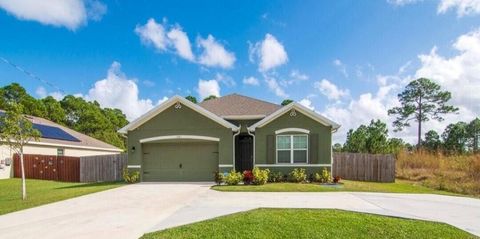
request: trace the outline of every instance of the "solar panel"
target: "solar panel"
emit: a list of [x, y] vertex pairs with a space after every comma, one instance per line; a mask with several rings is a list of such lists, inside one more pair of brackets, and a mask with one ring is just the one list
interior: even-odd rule
[[80, 140], [78, 139], [66, 132], [62, 129], [57, 127], [39, 124], [34, 123], [32, 127], [38, 130], [39, 130], [41, 134], [41, 138], [45, 138], [62, 140], [69, 141], [80, 142]]

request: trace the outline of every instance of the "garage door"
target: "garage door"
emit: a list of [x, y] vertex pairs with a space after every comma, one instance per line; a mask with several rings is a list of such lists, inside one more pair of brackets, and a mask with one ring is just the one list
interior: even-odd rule
[[143, 145], [143, 181], [213, 181], [213, 172], [218, 171], [218, 143], [194, 142], [196, 143], [148, 143]]

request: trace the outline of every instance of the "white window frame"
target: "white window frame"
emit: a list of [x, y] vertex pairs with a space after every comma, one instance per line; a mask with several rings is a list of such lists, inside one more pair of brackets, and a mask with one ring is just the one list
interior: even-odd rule
[[[307, 134], [284, 134], [280, 135], [276, 135], [275, 147], [276, 149], [276, 164], [288, 164], [286, 165], [295, 164], [308, 164], [309, 140], [309, 135]], [[306, 148], [302, 149], [296, 148], [295, 150], [293, 140], [294, 136], [306, 136], [307, 140], [307, 143]], [[290, 149], [278, 149], [277, 144], [279, 136], [280, 137], [284, 137], [289, 135], [290, 139]], [[280, 151], [290, 151], [290, 163], [279, 163], [278, 160], [278, 152]], [[294, 162], [294, 151], [297, 150], [305, 150], [306, 152], [306, 161], [304, 162]]]

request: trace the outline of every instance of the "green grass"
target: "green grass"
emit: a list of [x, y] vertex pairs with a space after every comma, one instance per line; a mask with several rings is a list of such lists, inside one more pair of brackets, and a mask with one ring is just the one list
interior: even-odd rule
[[456, 194], [444, 191], [435, 190], [421, 185], [418, 183], [402, 180], [398, 180], [394, 183], [363, 182], [356, 181], [342, 180], [342, 184], [339, 188], [331, 187], [313, 183], [268, 183], [264, 185], [251, 185], [221, 186], [214, 186], [211, 188], [218, 191], [245, 192], [335, 192], [340, 191], [363, 192], [376, 192], [399, 193], [425, 193], [449, 195], [456, 195]]
[[251, 211], [229, 215], [205, 221], [151, 233], [144, 235], [142, 239], [161, 238], [283, 238], [400, 238], [476, 238], [472, 235], [447, 224], [382, 216], [337, 210], [305, 209], [258, 209]]
[[21, 179], [14, 178], [8, 179], [0, 180], [0, 215], [45, 204], [63, 200], [83, 195], [110, 189], [123, 185], [125, 184], [120, 182], [106, 183], [74, 183], [27, 179], [27, 200], [21, 200]]

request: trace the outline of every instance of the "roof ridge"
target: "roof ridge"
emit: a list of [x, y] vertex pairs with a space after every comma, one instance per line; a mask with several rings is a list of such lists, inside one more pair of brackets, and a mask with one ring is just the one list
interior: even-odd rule
[[236, 93], [231, 93], [233, 94], [229, 94], [215, 99], [223, 98], [221, 97], [223, 97], [235, 95], [241, 97], [246, 98], [260, 102], [266, 103], [278, 106], [282, 106], [279, 104], [273, 103], [268, 101], [256, 98], [249, 96], [244, 95]]

